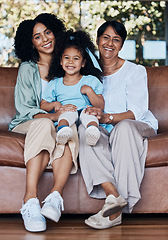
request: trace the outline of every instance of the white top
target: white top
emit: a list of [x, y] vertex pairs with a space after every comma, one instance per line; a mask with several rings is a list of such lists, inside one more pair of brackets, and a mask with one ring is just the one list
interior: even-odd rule
[[[146, 123], [150, 126], [156, 131], [158, 128], [158, 122], [157, 120], [148, 108], [149, 101], [148, 98], [148, 94], [147, 75], [145, 67], [133, 63], [128, 61], [125, 61], [122, 67], [115, 73], [108, 76], [103, 76], [103, 88], [104, 86], [103, 94], [105, 101], [105, 112], [110, 113], [121, 113], [130, 110], [133, 112], [136, 120]], [[108, 125], [106, 130], [110, 131], [113, 127], [112, 125]]]
[[41, 92], [41, 99], [43, 99], [44, 90], [49, 82], [41, 78], [42, 91]]

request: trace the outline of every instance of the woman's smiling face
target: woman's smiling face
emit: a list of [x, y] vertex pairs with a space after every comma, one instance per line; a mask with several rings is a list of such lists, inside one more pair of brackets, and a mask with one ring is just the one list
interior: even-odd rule
[[122, 39], [115, 31], [111, 26], [108, 26], [102, 35], [98, 38], [97, 37], [97, 42], [101, 58], [108, 58], [106, 59], [112, 58], [116, 56], [118, 56], [118, 54], [122, 47]]
[[50, 54], [53, 52], [55, 44], [55, 37], [52, 31], [48, 29], [47, 28], [46, 26], [41, 23], [38, 23], [34, 26], [32, 40], [33, 45], [39, 53]]

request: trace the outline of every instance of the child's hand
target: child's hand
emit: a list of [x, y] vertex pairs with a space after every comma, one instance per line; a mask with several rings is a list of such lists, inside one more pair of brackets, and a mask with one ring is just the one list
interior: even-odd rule
[[54, 108], [55, 112], [59, 110], [62, 105], [61, 103], [56, 101], [55, 103], [54, 101]]
[[81, 88], [81, 90], [80, 90], [82, 94], [84, 94], [88, 95], [90, 91], [93, 91], [92, 87], [91, 87], [87, 85], [83, 85]]

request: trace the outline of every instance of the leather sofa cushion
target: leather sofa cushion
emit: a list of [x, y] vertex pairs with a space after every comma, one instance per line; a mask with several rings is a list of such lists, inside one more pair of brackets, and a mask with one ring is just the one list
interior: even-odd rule
[[148, 139], [148, 149], [146, 163], [146, 167], [154, 167], [167, 166], [168, 164], [168, 132], [164, 132], [166, 133], [161, 133], [155, 136]]
[[[5, 131], [6, 130], [0, 130], [0, 166], [6, 166], [19, 167], [23, 168], [25, 167], [24, 160], [24, 145], [25, 135], [23, 134]], [[148, 146], [148, 150], [146, 162], [145, 166], [148, 168], [149, 167], [154, 167], [167, 166], [168, 164], [168, 133], [161, 133], [154, 137], [150, 138], [149, 137]]]
[[24, 156], [24, 143], [25, 135], [23, 134], [11, 132], [3, 130], [0, 130], [0, 166], [6, 166], [19, 167], [24, 168], [25, 166], [24, 162], [23, 158], [24, 160], [23, 154]]

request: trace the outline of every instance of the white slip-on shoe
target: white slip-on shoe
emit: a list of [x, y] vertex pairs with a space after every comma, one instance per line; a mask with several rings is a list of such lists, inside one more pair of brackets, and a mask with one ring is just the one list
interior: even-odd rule
[[86, 140], [86, 142], [87, 144], [92, 146], [96, 145], [96, 144], [100, 137], [100, 133], [99, 129], [95, 126], [90, 126], [88, 127], [87, 128], [85, 132]]
[[44, 217], [44, 216], [41, 215], [41, 208], [39, 202], [40, 201], [36, 198], [31, 198], [24, 204], [23, 204], [21, 209], [20, 209], [22, 217], [24, 221], [24, 225], [26, 230], [32, 232], [38, 232], [45, 231], [46, 229], [46, 221]]
[[93, 228], [98, 229], [105, 229], [113, 227], [121, 224], [122, 222], [122, 215], [121, 213], [118, 217], [111, 221], [109, 218], [110, 217], [103, 217], [101, 211], [101, 209], [98, 213], [92, 216], [85, 220], [85, 224]]
[[66, 127], [61, 128], [57, 133], [56, 139], [57, 143], [64, 145], [68, 142], [68, 140], [72, 137], [73, 133], [72, 129], [68, 126], [64, 126]]
[[109, 216], [113, 214], [122, 210], [127, 204], [127, 202], [120, 196], [116, 198], [114, 195], [110, 194], [106, 199], [102, 209], [102, 216], [105, 217]]
[[41, 214], [49, 219], [54, 220], [52, 221], [58, 222], [61, 216], [61, 210], [64, 211], [63, 200], [61, 196], [58, 191], [53, 191], [55, 192], [50, 193], [45, 199], [42, 203], [44, 203], [44, 204], [41, 210]]

